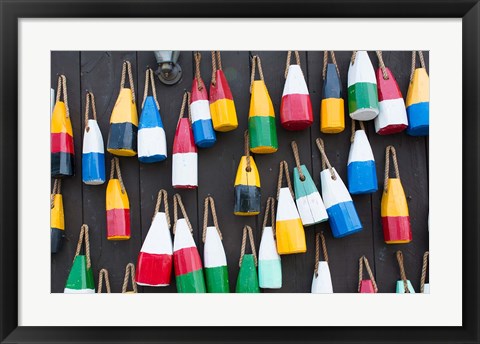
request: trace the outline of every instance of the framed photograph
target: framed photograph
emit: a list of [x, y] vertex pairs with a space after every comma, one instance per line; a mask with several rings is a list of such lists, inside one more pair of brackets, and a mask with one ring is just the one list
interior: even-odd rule
[[2, 343], [59, 342], [325, 342], [478, 343], [478, 324], [478, 126], [479, 2], [425, 1], [415, 4], [385, 1], [349, 3], [318, 0], [305, 3], [243, 2], [80, 2], [58, 1], [2, 2], [1, 175], [1, 295], [0, 338]]

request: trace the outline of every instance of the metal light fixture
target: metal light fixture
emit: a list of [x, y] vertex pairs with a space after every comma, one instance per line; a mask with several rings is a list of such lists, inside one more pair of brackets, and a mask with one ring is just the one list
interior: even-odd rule
[[181, 80], [182, 74], [182, 70], [180, 66], [177, 62], [180, 55], [180, 51], [154, 51], [154, 53], [158, 66], [157, 70], [155, 72], [161, 82], [167, 85], [173, 85], [177, 83]]

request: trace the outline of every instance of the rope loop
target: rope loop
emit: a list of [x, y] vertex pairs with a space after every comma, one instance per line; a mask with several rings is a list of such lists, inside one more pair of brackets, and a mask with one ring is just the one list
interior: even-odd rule
[[250, 92], [251, 94], [252, 90], [253, 83], [255, 79], [255, 72], [256, 66], [258, 67], [259, 75], [261, 80], [264, 81], [264, 77], [262, 68], [261, 61], [260, 57], [258, 55], [254, 55], [252, 58], [252, 68], [251, 73], [250, 88]]
[[68, 119], [70, 115], [69, 112], [68, 98], [67, 89], [67, 83], [66, 76], [62, 74], [58, 76], [57, 87], [56, 102], [60, 102], [61, 95], [63, 92], [63, 98], [66, 110], [66, 116]]
[[51, 195], [51, 209], [55, 208], [54, 207], [54, 199], [56, 194], [61, 194], [61, 179], [56, 179], [54, 180], [53, 189]]
[[386, 67], [384, 63], [382, 52], [381, 50], [376, 51], [376, 52], [378, 59], [379, 63], [379, 67], [380, 67], [382, 71], [383, 77], [384, 80], [388, 80], [389, 78], [388, 74], [386, 70]]
[[243, 229], [243, 235], [242, 239], [241, 252], [239, 262], [239, 267], [242, 267], [241, 266], [245, 252], [246, 247], [247, 231], [248, 233], [249, 239], [253, 257], [254, 258], [255, 266], [259, 265], [258, 264], [256, 252], [254, 239], [253, 236], [253, 231], [251, 227], [247, 225], [245, 225]]
[[[322, 77], [324, 81], [326, 77], [327, 66], [328, 64], [328, 55], [329, 51], [324, 51], [323, 62]], [[340, 76], [340, 74], [335, 55], [334, 51], [330, 51], [332, 62], [335, 66], [338, 76], [339, 78]]]
[[115, 173], [116, 172], [118, 178], [121, 186], [121, 190], [122, 194], [125, 194], [126, 190], [124, 185], [123, 180], [121, 173], [119, 161], [118, 157], [113, 157], [111, 161], [111, 168], [110, 175], [110, 179], [114, 179]]
[[291, 144], [292, 149], [294, 157], [297, 170], [299, 174], [299, 177], [301, 181], [305, 181], [305, 177], [301, 168], [301, 165], [299, 155], [298, 147], [295, 141], [292, 141]]
[[246, 157], [246, 172], [251, 172], [250, 150], [249, 139], [249, 131], [247, 130], [245, 130], [244, 135], [244, 154]]
[[352, 51], [351, 59], [350, 62], [353, 67], [354, 64], [356, 59], [357, 51]]
[[173, 234], [175, 234], [178, 217], [178, 209], [176, 208], [180, 207], [180, 210], [185, 220], [190, 231], [190, 232], [194, 232], [190, 221], [187, 214], [183, 203], [180, 194], [176, 194], [173, 196], [174, 204], [174, 219]]
[[85, 129], [87, 133], [88, 133], [90, 129], [89, 126], [89, 115], [90, 107], [91, 107], [94, 121], [97, 121], [97, 117], [95, 101], [94, 95], [92, 92], [88, 91], [86, 93], [85, 115]]
[[201, 78], [200, 66], [201, 58], [201, 53], [198, 51], [197, 50], [194, 54], [195, 68], [195, 77], [197, 81], [197, 87], [198, 91], [201, 91], [202, 90], [204, 86], [203, 82]]
[[180, 120], [180, 119], [184, 117], [185, 113], [186, 108], [187, 109], [188, 117], [190, 123], [192, 123], [191, 114], [190, 101], [191, 103], [191, 93], [187, 91], [185, 91], [183, 97], [180, 111], [179, 116], [178, 122], [177, 123], [177, 127]]
[[262, 231], [263, 231], [265, 227], [267, 227], [268, 220], [270, 216], [271, 225], [273, 233], [275, 233], [275, 198], [271, 197], [268, 197], [266, 205], [265, 212], [263, 220]]
[[[353, 142], [355, 137], [356, 125], [357, 120], [352, 119], [352, 130], [351, 139], [350, 139], [353, 144]], [[361, 130], [365, 131], [365, 127], [363, 121], [358, 121], [360, 126]]]
[[389, 160], [390, 154], [391, 151], [395, 172], [395, 178], [400, 179], [399, 169], [397, 159], [396, 151], [394, 147], [390, 145], [386, 147], [385, 164], [384, 188], [384, 191], [387, 192], [388, 183], [390, 166]]
[[124, 61], [123, 61], [121, 78], [120, 87], [121, 89], [125, 88], [126, 75], [128, 72], [129, 84], [132, 95], [132, 103], [135, 103], [135, 92], [133, 78], [132, 67], [130, 61], [126, 60]]
[[418, 52], [418, 56], [419, 54], [421, 68], [426, 68], [424, 59], [423, 52], [421, 51], [412, 51], [411, 70], [410, 78], [410, 82], [414, 81], [413, 80], [413, 76], [416, 68], [416, 53]]
[[90, 250], [89, 235], [89, 229], [88, 225], [84, 224], [81, 227], [80, 233], [78, 241], [75, 255], [73, 261], [76, 257], [80, 255], [81, 249], [83, 242], [85, 242], [85, 253], [87, 266], [87, 270], [91, 268]]
[[324, 260], [328, 263], [329, 259], [328, 258], [328, 254], [326, 245], [326, 241], [324, 236], [323, 231], [319, 233], [316, 233], [315, 240], [315, 268], [314, 273], [315, 271], [315, 277], [318, 277], [318, 271], [320, 259], [320, 240], [321, 242], [322, 250], [324, 258]]
[[429, 255], [429, 251], [426, 251], [423, 256], [423, 260], [421, 276], [421, 280], [420, 287], [421, 293], [424, 293], [424, 288], [426, 279], [428, 264]]
[[358, 292], [360, 292], [361, 284], [363, 277], [363, 265], [365, 265], [365, 267], [369, 276], [369, 277], [372, 282], [373, 287], [376, 293], [378, 292], [378, 288], [372, 271], [369, 264], [368, 260], [365, 256], [361, 256], [359, 260], [359, 275], [358, 288]]
[[317, 148], [318, 148], [321, 154], [322, 158], [322, 171], [326, 169], [328, 166], [329, 172], [330, 170], [331, 178], [334, 180], [338, 179], [331, 165], [325, 152], [324, 142], [321, 138], [317, 138], [316, 141]]
[[135, 293], [137, 293], [137, 286], [135, 280], [135, 265], [132, 263], [128, 263], [126, 266], [124, 279], [122, 289], [122, 293], [127, 293], [128, 281], [130, 278], [132, 286], [134, 294]]
[[142, 109], [144, 106], [145, 102], [148, 95], [149, 88], [149, 84], [151, 85], [152, 91], [152, 95], [153, 97], [158, 110], [160, 110], [160, 107], [157, 99], [155, 83], [154, 73], [152, 69], [151, 68], [147, 68], [145, 74], [145, 80], [144, 95], [142, 103]]
[[279, 167], [279, 174], [277, 184], [277, 202], [279, 199], [280, 193], [281, 187], [282, 189], [283, 175], [285, 171], [285, 180], [286, 178], [288, 188], [293, 199], [295, 198], [291, 183], [289, 172], [288, 163], [284, 160], [280, 162]]
[[401, 279], [402, 280], [404, 285], [404, 289], [405, 293], [410, 293], [408, 286], [406, 274], [404, 266], [403, 254], [402, 251], [398, 250], [396, 253], [396, 256], [399, 267]]
[[204, 201], [204, 218], [203, 227], [202, 240], [205, 244], [208, 225], [209, 207], [211, 207], [211, 210], [213, 222], [216, 229], [221, 240], [223, 240], [223, 237], [219, 227], [217, 215], [214, 201], [213, 197], [209, 196], [207, 196]]
[[103, 280], [105, 280], [105, 284], [106, 290], [107, 293], [111, 293], [111, 290], [109, 278], [109, 274], [107, 269], [104, 268], [99, 271], [98, 285], [97, 289], [97, 293], [102, 293], [103, 284]]
[[211, 52], [212, 66], [212, 73], [211, 84], [214, 86], [216, 86], [216, 71], [218, 70], [222, 70], [222, 64], [220, 51], [213, 51]]
[[[288, 71], [290, 64], [292, 51], [288, 51], [287, 54], [286, 65], [284, 74], [285, 78], [286, 79], [288, 75]], [[300, 67], [301, 65], [300, 56], [298, 51], [294, 51], [296, 62], [296, 64]]]
[[158, 212], [160, 212], [160, 207], [163, 200], [163, 202], [165, 211], [166, 221], [167, 219], [168, 228], [172, 227], [171, 226], [169, 211], [168, 200], [168, 194], [166, 190], [162, 189], [158, 191], [157, 199], [154, 214], [152, 218], [152, 222]]

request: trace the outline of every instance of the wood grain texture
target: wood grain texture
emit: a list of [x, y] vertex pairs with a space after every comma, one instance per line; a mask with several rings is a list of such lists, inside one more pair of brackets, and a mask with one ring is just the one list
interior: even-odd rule
[[[86, 89], [92, 91], [96, 99], [98, 122], [106, 146], [110, 115], [118, 94], [123, 59], [131, 60], [134, 75], [138, 114], [140, 118], [146, 67], [156, 68], [156, 63], [152, 52], [52, 52], [52, 87], [56, 88], [56, 73], [65, 73], [67, 78], [76, 156], [76, 177], [64, 180], [63, 189], [67, 240], [61, 252], [52, 256], [51, 292], [62, 292], [72, 261], [81, 224], [86, 222], [90, 227], [90, 235], [92, 262], [96, 282], [100, 268], [108, 268], [113, 292], [120, 292], [126, 265], [130, 261], [136, 264], [138, 252], [150, 226], [158, 191], [162, 188], [168, 190], [171, 219], [173, 224], [173, 193], [180, 192], [194, 230], [194, 238], [203, 260], [202, 226], [205, 196], [214, 196], [228, 264], [230, 291], [234, 292], [239, 270], [238, 264], [243, 226], [247, 224], [253, 227], [257, 254], [261, 236], [261, 227], [267, 196], [276, 196], [279, 161], [286, 160], [292, 175], [295, 164], [290, 144], [293, 139], [297, 142], [301, 163], [306, 165], [319, 191], [321, 162], [315, 139], [321, 136], [325, 143], [327, 155], [345, 183], [347, 183], [347, 162], [350, 145], [351, 125], [346, 102], [348, 66], [352, 51], [336, 51], [345, 102], [345, 130], [338, 134], [324, 134], [320, 132], [320, 106], [323, 83], [322, 77], [323, 51], [300, 52], [302, 69], [310, 92], [314, 118], [314, 124], [306, 130], [291, 132], [282, 128], [279, 121], [280, 103], [285, 80], [284, 76], [286, 51], [234, 51], [222, 52], [222, 65], [234, 98], [239, 125], [235, 131], [217, 134], [217, 141], [213, 147], [198, 150], [198, 190], [179, 190], [172, 189], [171, 172], [173, 139], [184, 90], [190, 91], [194, 74], [193, 51], [182, 51], [179, 62], [183, 71], [182, 81], [174, 86], [163, 85], [156, 79], [157, 96], [166, 133], [168, 157], [166, 161], [150, 164], [140, 164], [137, 157], [120, 158], [122, 173], [130, 201], [132, 230], [132, 239], [124, 242], [106, 241], [105, 195], [106, 184], [99, 186], [83, 185], [81, 178], [81, 153]], [[306, 228], [307, 253], [282, 256], [283, 287], [277, 290], [263, 290], [263, 292], [310, 292], [315, 260], [315, 232], [324, 231], [327, 243], [334, 292], [356, 292], [358, 280], [358, 258], [366, 254], [377, 281], [379, 292], [395, 292], [395, 284], [399, 276], [394, 252], [400, 248], [404, 254], [407, 275], [418, 292], [423, 252], [428, 249], [428, 138], [409, 136], [405, 133], [383, 136], [375, 134], [373, 120], [366, 124], [366, 130], [375, 157], [379, 187], [377, 193], [352, 197], [363, 225], [362, 232], [340, 239], [333, 239], [328, 222]], [[262, 196], [262, 213], [253, 217], [240, 217], [233, 214], [233, 185], [239, 161], [243, 153], [243, 132], [247, 129], [250, 100], [249, 87], [250, 83], [251, 57], [254, 53], [260, 56], [266, 83], [275, 110], [279, 148], [275, 154], [253, 155], [260, 173]], [[405, 245], [388, 245], [384, 244], [380, 216], [380, 204], [383, 186], [385, 146], [392, 144], [396, 148], [402, 181], [408, 201], [413, 234], [413, 242]], [[411, 52], [383, 52], [384, 62], [394, 74], [404, 97], [407, 91], [410, 72]], [[201, 74], [208, 90], [211, 78], [211, 57], [209, 51], [202, 51]], [[163, 288], [139, 287], [139, 292], [177, 292], [173, 277], [172, 284]], [[379, 64], [374, 52], [368, 52], [375, 70]], [[106, 153], [106, 171], [109, 176], [111, 155]], [[424, 53], [428, 68], [428, 52]]]

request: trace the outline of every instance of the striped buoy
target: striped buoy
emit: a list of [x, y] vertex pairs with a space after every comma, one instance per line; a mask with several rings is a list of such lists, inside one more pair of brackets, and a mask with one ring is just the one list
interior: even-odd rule
[[[240, 258], [239, 261], [239, 265], [240, 269], [238, 275], [236, 287], [236, 293], [260, 293], [258, 277], [257, 270], [257, 258], [256, 254], [252, 228], [247, 225], [243, 229], [243, 234]], [[252, 254], [245, 254], [246, 243], [247, 235], [247, 231], [249, 238]]]
[[[209, 196], [205, 198], [204, 205], [204, 212], [203, 233], [202, 237], [204, 244], [204, 262], [206, 283], [207, 291], [210, 293], [229, 293], [229, 282], [226, 256], [222, 242], [222, 235], [219, 226], [213, 197]], [[214, 226], [208, 226], [209, 205], [211, 207], [212, 217]]]
[[396, 288], [396, 293], [415, 293], [415, 291], [410, 281], [410, 280], [407, 279], [405, 270], [404, 265], [403, 255], [402, 251], [398, 250], [396, 253], [396, 256], [399, 267], [400, 275], [401, 279], [397, 281]]
[[420, 291], [422, 293], [426, 294], [430, 294], [430, 288], [429, 283], [426, 283], [427, 274], [428, 262], [429, 251], [426, 251], [423, 256], [423, 260], [421, 276]]
[[[89, 229], [87, 225], [83, 223], [80, 233], [75, 255], [73, 260], [73, 264], [67, 279], [64, 293], [73, 294], [86, 294], [95, 293], [95, 289], [93, 273], [90, 256]], [[85, 243], [85, 253], [80, 255], [80, 253], [83, 242]]]
[[[104, 183], [106, 179], [105, 172], [105, 162], [103, 137], [97, 122], [95, 99], [92, 92], [87, 91], [86, 95], [85, 116], [85, 126], [83, 139], [82, 160], [82, 179], [85, 184], [92, 185], [99, 185]], [[93, 119], [89, 119], [90, 106], [93, 114]]]
[[300, 164], [300, 160], [299, 156], [298, 147], [295, 141], [292, 141], [291, 144], [296, 164], [293, 175], [294, 181], [295, 201], [304, 227], [305, 226], [310, 226], [328, 220], [328, 216], [322, 199], [313, 180], [310, 175], [306, 166]]
[[225, 132], [234, 130], [238, 127], [238, 123], [234, 101], [229, 85], [222, 68], [221, 56], [219, 51], [211, 51], [212, 61], [212, 75], [210, 89], [210, 110], [213, 126], [216, 131]]
[[377, 51], [377, 54], [379, 62], [379, 67], [376, 72], [376, 77], [378, 89], [379, 115], [374, 120], [376, 133], [383, 135], [394, 134], [402, 131], [408, 126], [407, 114], [404, 100], [402, 94], [395, 78], [390, 69], [385, 66], [381, 51]]
[[[274, 235], [275, 227], [275, 199], [272, 197], [268, 197], [266, 205], [263, 223], [261, 240], [259, 249], [258, 266], [259, 285], [261, 288], [278, 289], [282, 287], [282, 270], [280, 257], [278, 253]], [[271, 225], [267, 227], [267, 223], [270, 216]]]
[[[409, 243], [412, 239], [412, 234], [408, 206], [402, 184], [400, 178], [398, 165], [395, 148], [392, 146], [387, 146], [386, 151], [384, 189], [381, 204], [381, 216], [384, 235], [384, 239], [387, 244], [396, 244]], [[395, 172], [395, 178], [389, 178], [389, 163], [390, 153], [391, 151]]]
[[321, 106], [321, 121], [320, 129], [322, 133], [334, 134], [342, 132], [345, 128], [344, 101], [342, 97], [342, 88], [339, 71], [335, 56], [334, 51], [330, 51], [332, 63], [328, 63], [328, 51], [324, 51], [323, 68], [322, 76], [323, 78], [323, 86]]
[[210, 113], [210, 109], [207, 91], [200, 73], [200, 64], [201, 56], [200, 52], [195, 52], [195, 76], [193, 80], [192, 86], [190, 107], [191, 107], [192, 126], [194, 139], [196, 145], [201, 148], [208, 148], [213, 146], [216, 141], [216, 135], [213, 126], [212, 119]]
[[421, 68], [416, 68], [416, 51], [412, 51], [412, 68], [410, 78], [410, 82], [407, 94], [406, 103], [408, 119], [408, 123], [407, 134], [414, 136], [427, 136], [429, 133], [429, 104], [430, 94], [429, 87], [430, 83], [428, 74], [426, 69], [422, 51], [418, 51], [419, 56], [420, 58]]
[[[201, 259], [192, 235], [193, 229], [186, 213], [180, 194], [174, 194], [174, 226], [173, 230], [174, 236], [174, 250], [173, 254], [174, 262], [174, 268], [177, 288], [177, 292], [182, 293], [205, 293], [206, 289]], [[184, 218], [178, 218], [178, 206]]]
[[[277, 152], [278, 146], [274, 108], [264, 80], [260, 57], [256, 55], [252, 57], [252, 67], [250, 89], [251, 96], [248, 123], [250, 142], [250, 150], [254, 153], [264, 154]], [[255, 66], [258, 66], [260, 80], [255, 80]]]
[[[322, 231], [321, 233], [316, 233], [315, 238], [315, 268], [312, 282], [311, 293], [319, 293], [324, 294], [333, 293], [333, 288], [329, 266], [328, 261], [328, 255], [325, 238]], [[320, 238], [324, 259], [324, 261], [320, 260]]]
[[111, 293], [111, 288], [109, 278], [109, 274], [107, 269], [104, 268], [99, 271], [98, 284], [97, 289], [97, 293], [102, 293], [103, 287], [103, 281], [105, 281], [105, 285], [106, 293]]
[[[147, 67], [146, 71], [145, 80], [144, 97], [142, 103], [142, 110], [140, 118], [138, 134], [138, 157], [140, 162], [145, 163], [150, 163], [162, 161], [167, 158], [167, 152], [165, 131], [159, 110], [160, 110], [159, 104], [157, 99], [154, 74], [153, 70]], [[152, 96], [148, 96], [149, 84], [151, 85], [152, 92]]]
[[[126, 265], [124, 279], [122, 287], [122, 294], [125, 293], [131, 294], [133, 293], [137, 293], [137, 285], [135, 279], [135, 266], [133, 263], [129, 263]], [[132, 286], [132, 290], [128, 291], [128, 283], [129, 279], [130, 279]]]
[[[172, 184], [174, 188], [178, 188], [193, 189], [198, 187], [198, 160], [197, 149], [195, 145], [191, 125], [191, 116], [189, 102], [190, 94], [189, 92], [185, 92], [183, 99], [173, 144], [172, 180]], [[189, 117], [183, 118], [186, 109]]]
[[[130, 223], [130, 209], [128, 196], [123, 181], [120, 169], [119, 161], [117, 157], [114, 157], [111, 162], [110, 179], [107, 186], [106, 195], [106, 206], [107, 228], [107, 240], [126, 240], [130, 239], [130, 234], [131, 230]], [[114, 177], [116, 171], [117, 178]]]
[[280, 112], [280, 122], [283, 128], [287, 130], [302, 130], [311, 126], [313, 122], [312, 106], [308, 89], [303, 73], [300, 66], [300, 57], [298, 51], [295, 50], [296, 64], [290, 65], [291, 55], [291, 51], [288, 50], [285, 74], [286, 79], [282, 96]]
[[351, 60], [348, 72], [348, 103], [350, 118], [357, 120], [366, 121], [374, 119], [379, 113], [377, 86], [375, 74], [372, 64], [366, 51], [354, 51]]
[[[168, 204], [168, 196], [167, 191], [162, 189], [158, 194], [153, 219], [138, 256], [136, 275], [136, 281], [138, 285], [157, 287], [166, 286], [170, 285], [172, 268], [173, 245], [170, 233], [170, 220]], [[165, 211], [160, 211], [162, 200], [165, 208]]]
[[362, 230], [362, 225], [350, 194], [338, 173], [330, 164], [326, 155], [323, 140], [317, 137], [316, 143], [322, 157], [322, 171], [320, 175], [322, 190], [322, 195], [327, 212], [332, 233], [335, 238], [339, 238], [356, 233]]
[[51, 253], [56, 253], [60, 251], [63, 245], [64, 236], [65, 230], [64, 211], [63, 204], [63, 200], [61, 192], [61, 179], [55, 179], [53, 189], [51, 196], [51, 212], [50, 216], [51, 228]]
[[360, 130], [355, 130], [355, 120], [352, 119], [352, 128], [351, 145], [348, 158], [347, 173], [348, 185], [348, 189], [351, 194], [364, 194], [373, 193], [378, 190], [378, 185], [375, 162], [372, 150], [366, 134], [364, 124], [360, 120]]
[[[368, 260], [365, 256], [361, 256], [359, 260], [359, 273], [358, 292], [361, 293], [376, 293], [378, 292], [378, 288], [372, 271], [369, 265]], [[363, 265], [365, 265], [369, 278], [370, 279], [363, 279]]]
[[[51, 178], [60, 178], [75, 175], [75, 159], [73, 133], [69, 111], [67, 89], [66, 79], [65, 75], [60, 75], [58, 78], [56, 101], [52, 115], [51, 122]], [[63, 101], [59, 100], [63, 92]]]
[[[122, 72], [120, 87], [120, 91], [110, 118], [110, 126], [107, 144], [107, 151], [114, 155], [121, 156], [135, 156], [137, 153], [137, 139], [138, 121], [137, 110], [135, 100], [135, 94], [133, 77], [131, 63], [128, 61], [123, 61]], [[130, 88], [125, 88], [125, 81], [127, 72], [129, 79], [129, 84]]]
[[[279, 167], [279, 174], [277, 186], [277, 210], [275, 227], [276, 227], [277, 250], [280, 255], [285, 254], [289, 254], [302, 253], [306, 252], [306, 247], [305, 232], [296, 206], [294, 200], [294, 195], [291, 184], [289, 173], [288, 165], [286, 161], [281, 161]], [[282, 187], [283, 174], [284, 172], [287, 183], [287, 187]]]
[[234, 197], [235, 201], [234, 206], [234, 214], [241, 216], [251, 216], [260, 214], [261, 194], [261, 188], [260, 179], [257, 167], [253, 158], [250, 154], [249, 144], [248, 129], [244, 133], [244, 148], [245, 152], [240, 161], [238, 167], [234, 185]]

